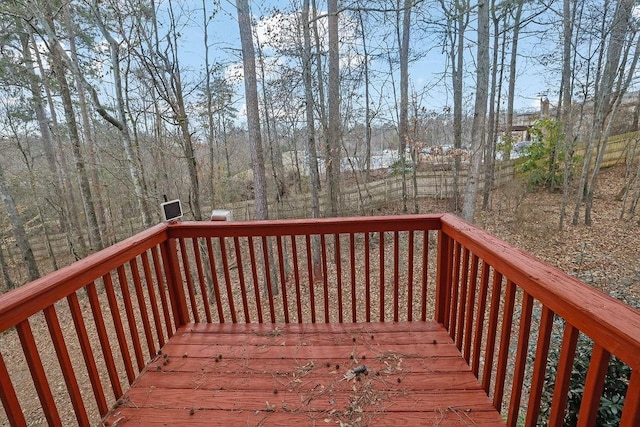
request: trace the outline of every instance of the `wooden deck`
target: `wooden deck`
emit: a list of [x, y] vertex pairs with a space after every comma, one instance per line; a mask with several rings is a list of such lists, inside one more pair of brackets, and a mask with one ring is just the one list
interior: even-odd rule
[[[104, 425], [176, 424], [231, 425], [386, 425], [402, 423], [409, 425], [500, 425], [504, 423], [444, 328], [436, 322], [364, 323], [362, 324], [191, 324], [180, 328], [105, 418]], [[354, 375], [354, 368], [366, 366], [366, 373]]]
[[[501, 425], [503, 418], [508, 426], [562, 425], [566, 408], [576, 389], [583, 389], [577, 425], [596, 427], [611, 358], [622, 360], [631, 372], [619, 423], [620, 427], [640, 427], [640, 312], [449, 214], [242, 222], [209, 221], [161, 224], [0, 297], [0, 425], [111, 425], [186, 424], [225, 425], [449, 425]], [[585, 379], [576, 384], [572, 376], [576, 363], [578, 340], [583, 334], [594, 343]], [[349, 376], [359, 365], [366, 365], [368, 375]], [[552, 380], [546, 374], [551, 368], [556, 373]]]

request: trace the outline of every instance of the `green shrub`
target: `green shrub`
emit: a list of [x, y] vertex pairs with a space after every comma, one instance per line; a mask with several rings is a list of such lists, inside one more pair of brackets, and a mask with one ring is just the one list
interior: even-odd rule
[[[595, 425], [602, 426], [617, 426], [619, 423], [631, 372], [630, 367], [616, 357], [612, 357], [605, 377], [605, 382]], [[570, 381], [567, 404], [563, 426], [576, 426], [584, 389], [585, 382], [593, 347], [593, 342], [581, 333], [578, 339], [575, 358]], [[562, 335], [558, 332], [553, 332], [551, 340], [557, 344], [550, 349], [547, 370], [545, 376], [545, 387], [542, 395], [538, 425], [548, 425], [548, 418], [550, 413], [557, 372], [557, 365]]]
[[[607, 371], [596, 422], [596, 426], [615, 426], [619, 425], [628, 385], [631, 374], [631, 368], [618, 358], [612, 355]], [[568, 398], [563, 426], [576, 426], [586, 378], [593, 349], [593, 341], [581, 333], [578, 338], [568, 394]], [[540, 410], [538, 425], [548, 425], [548, 418], [550, 413], [554, 388], [557, 375], [557, 369], [564, 328], [564, 321], [556, 318], [551, 337], [551, 341], [545, 378], [545, 385], [541, 399]], [[610, 295], [632, 307], [640, 308], [640, 300], [624, 291], [617, 290]], [[530, 347], [529, 360], [534, 357], [532, 345]]]
[[[553, 190], [561, 187], [564, 177], [564, 164], [565, 154], [563, 148], [563, 137], [561, 130], [560, 123], [555, 119], [538, 119], [534, 124], [533, 128], [531, 129], [532, 143], [524, 149], [524, 154], [521, 158], [521, 162], [517, 168], [518, 172], [522, 174], [530, 188], [539, 187], [544, 187]], [[574, 157], [572, 168], [577, 163]]]

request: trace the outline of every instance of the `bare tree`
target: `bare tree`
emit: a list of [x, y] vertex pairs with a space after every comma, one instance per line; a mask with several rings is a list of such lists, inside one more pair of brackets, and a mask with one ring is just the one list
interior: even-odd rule
[[312, 74], [312, 62], [311, 39], [309, 19], [309, 8], [310, 4], [309, 0], [303, 0], [302, 17], [303, 48], [302, 51], [302, 70], [305, 89], [305, 110], [307, 130], [307, 142], [306, 146], [308, 151], [311, 201], [311, 214], [313, 218], [317, 218], [321, 216], [319, 199], [320, 183], [318, 168], [314, 110], [314, 104]]
[[73, 67], [68, 67], [73, 77], [77, 94], [78, 106], [80, 113], [82, 132], [84, 137], [87, 157], [88, 161], [87, 166], [91, 181], [91, 187], [99, 230], [104, 231], [106, 225], [101, 193], [102, 189], [98, 172], [99, 167], [96, 157], [96, 143], [90, 113], [90, 105], [87, 101], [85, 79], [80, 69], [77, 44], [76, 41], [77, 33], [76, 28], [71, 15], [71, 5], [66, 3], [62, 3], [62, 20], [67, 33], [67, 37], [69, 45], [69, 55], [72, 63], [78, 65]]
[[[469, 19], [469, 0], [454, 0], [452, 5], [446, 4], [444, 0], [440, 0], [440, 5], [447, 19], [445, 29], [448, 46], [448, 53], [451, 66], [451, 72], [453, 96], [453, 137], [454, 147], [459, 150], [462, 146], [463, 112], [463, 80], [465, 35]], [[459, 173], [461, 165], [460, 159], [457, 155], [454, 161], [453, 194], [453, 210], [458, 212], [459, 206], [458, 207], [460, 193], [459, 188]]]
[[70, 88], [65, 73], [65, 65], [61, 46], [55, 31], [55, 25], [52, 19], [55, 15], [52, 8], [53, 5], [48, 2], [44, 2], [44, 10], [38, 10], [48, 38], [47, 42], [53, 71], [57, 80], [63, 103], [63, 108], [70, 138], [71, 146], [79, 181], [81, 194], [88, 226], [90, 242], [94, 250], [101, 250], [103, 246], [97, 219], [93, 197], [81, 145]]
[[147, 196], [144, 191], [140, 168], [134, 151], [128, 123], [122, 84], [122, 79], [120, 65], [120, 51], [121, 47], [108, 30], [103, 21], [99, 6], [97, 0], [93, 0], [92, 9], [95, 16], [95, 20], [102, 34], [109, 44], [111, 59], [111, 68], [113, 72], [117, 109], [119, 117], [119, 121], [115, 125], [118, 129], [120, 133], [126, 156], [128, 166], [141, 215], [143, 226], [147, 229], [151, 224], [151, 217], [148, 206], [147, 200]]
[[404, 0], [402, 8], [398, 8], [402, 11], [402, 24], [398, 26], [399, 33], [398, 38], [400, 49], [400, 100], [399, 123], [399, 151], [402, 174], [402, 194], [403, 212], [407, 213], [407, 203], [406, 168], [406, 155], [407, 141], [409, 137], [408, 132], [408, 85], [409, 77], [408, 73], [409, 53], [409, 44], [412, 0]]
[[[609, 36], [607, 44], [603, 40], [601, 55], [604, 59], [604, 66], [602, 71], [596, 79], [596, 93], [594, 99], [594, 109], [595, 113], [590, 132], [574, 211], [573, 224], [577, 224], [582, 203], [585, 202], [585, 216], [584, 220], [586, 225], [592, 225], [591, 212], [595, 188], [606, 145], [617, 110], [634, 74], [640, 52], [640, 43], [636, 41], [637, 31], [629, 25], [632, 19], [634, 0], [624, 0], [616, 3], [610, 27], [604, 30]], [[595, 163], [592, 170], [591, 165], [594, 149], [596, 150]]]
[[507, 104], [507, 113], [506, 111], [507, 120], [505, 134], [508, 138], [508, 145], [505, 152], [508, 160], [511, 150], [511, 134], [513, 126], [514, 114], [515, 87], [516, 79], [519, 37], [521, 26], [522, 12], [524, 1], [517, 1], [515, 13], [513, 16], [513, 33], [511, 45], [508, 85]]
[[40, 277], [40, 275], [32, 249], [28, 240], [23, 221], [20, 216], [14, 199], [5, 180], [4, 173], [0, 165], [0, 200], [5, 205], [13, 234], [16, 240], [16, 243], [20, 250], [22, 260], [25, 264], [28, 280], [32, 281]]
[[571, 70], [572, 58], [573, 19], [571, 8], [572, 0], [563, 0], [563, 50], [562, 73], [562, 118], [561, 122], [563, 137], [564, 167], [563, 180], [563, 195], [561, 203], [559, 225], [559, 229], [563, 231], [566, 214], [566, 207], [568, 202], [571, 166], [573, 162], [575, 147], [575, 139], [573, 133], [572, 110], [572, 104], [573, 82]]
[[477, 51], [476, 96], [472, 129], [471, 154], [471, 163], [467, 180], [463, 205], [462, 216], [467, 220], [473, 222], [475, 214], [475, 207], [479, 183], [483, 152], [483, 145], [485, 138], [489, 74], [489, 7], [488, 0], [478, 1], [477, 11], [478, 15], [478, 23], [477, 38], [478, 42]]
[[241, 40], [247, 115], [248, 134], [254, 175], [254, 191], [256, 215], [256, 219], [263, 220], [268, 219], [268, 211], [265, 167], [260, 125], [255, 58], [249, 5], [247, 0], [236, 0], [239, 27]]
[[340, 157], [341, 141], [340, 93], [339, 39], [338, 38], [338, 11], [337, 0], [328, 0], [327, 7], [328, 5], [328, 26], [329, 60], [328, 67], [329, 71], [328, 76], [328, 133], [327, 154], [328, 158], [326, 162], [329, 185], [330, 212], [332, 216], [337, 216], [339, 211], [340, 177], [341, 161]]

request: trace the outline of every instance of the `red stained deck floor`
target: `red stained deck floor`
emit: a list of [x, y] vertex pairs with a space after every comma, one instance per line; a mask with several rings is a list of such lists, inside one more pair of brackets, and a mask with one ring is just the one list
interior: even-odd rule
[[[192, 324], [180, 329], [171, 339], [157, 358], [149, 364], [120, 402], [104, 419], [107, 425], [192, 424], [215, 425], [341, 425], [445, 425], [505, 425], [442, 326], [432, 322], [333, 324]], [[352, 368], [365, 365], [368, 371], [351, 379]]]

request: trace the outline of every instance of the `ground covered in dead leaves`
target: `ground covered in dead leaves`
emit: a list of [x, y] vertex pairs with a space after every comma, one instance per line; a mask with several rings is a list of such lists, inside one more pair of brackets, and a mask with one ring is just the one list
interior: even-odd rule
[[625, 183], [625, 167], [616, 167], [601, 171], [592, 213], [593, 223], [590, 227], [583, 224], [584, 207], [581, 211], [580, 224], [573, 226], [571, 220], [575, 204], [571, 203], [568, 209], [569, 219], [563, 230], [559, 230], [560, 209], [562, 194], [543, 191], [527, 192], [517, 181], [496, 191], [493, 197], [491, 210], [479, 213], [476, 224], [495, 235], [599, 289], [637, 307], [640, 301], [640, 225], [638, 216], [631, 220], [620, 218], [623, 203], [618, 196]]

